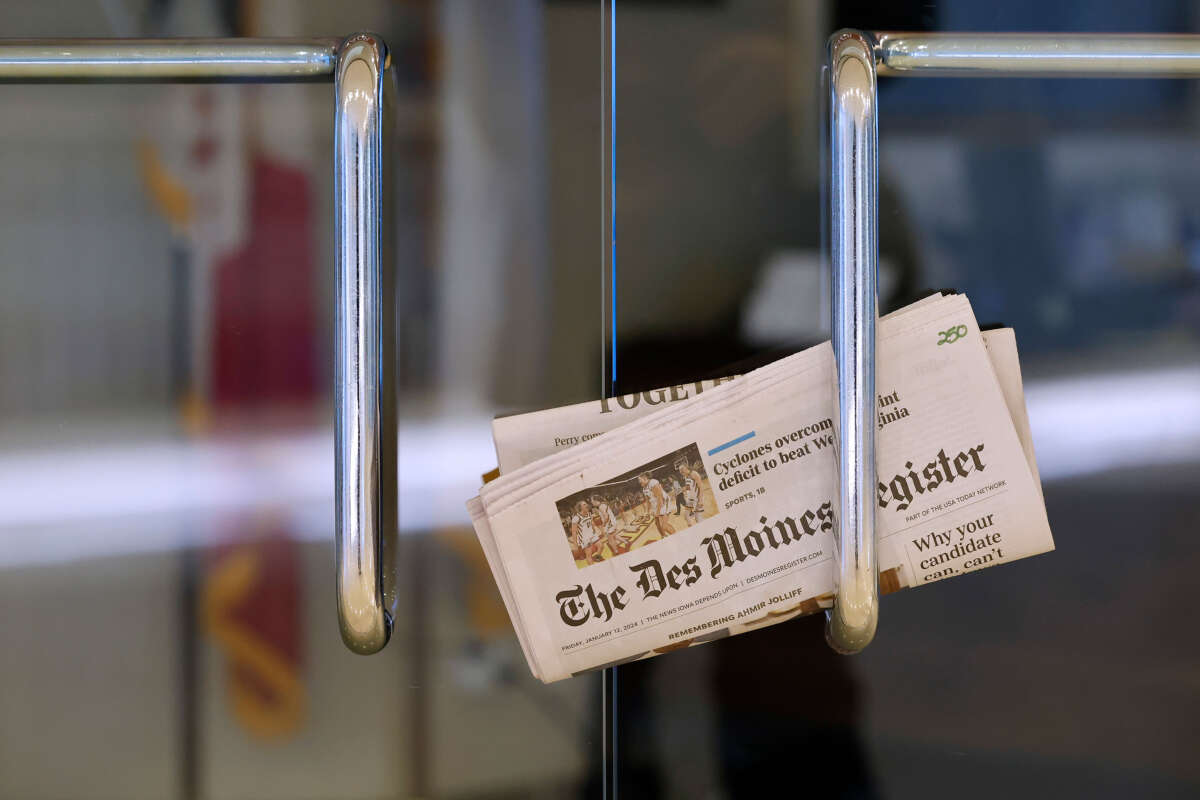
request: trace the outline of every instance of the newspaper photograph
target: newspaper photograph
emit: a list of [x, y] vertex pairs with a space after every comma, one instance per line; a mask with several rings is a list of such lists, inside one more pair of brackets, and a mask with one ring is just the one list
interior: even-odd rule
[[659, 541], [715, 515], [715, 502], [695, 442], [623, 474], [560, 499], [556, 503], [566, 538], [578, 567], [583, 568]]

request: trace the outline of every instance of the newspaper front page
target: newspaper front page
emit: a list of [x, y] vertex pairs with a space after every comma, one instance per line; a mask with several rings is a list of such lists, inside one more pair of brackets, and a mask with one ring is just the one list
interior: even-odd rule
[[[747, 631], [832, 605], [836, 535], [836, 385], [831, 348], [825, 343], [734, 380], [670, 388], [617, 402], [591, 403], [495, 421], [495, 434], [503, 474], [467, 505], [533, 673], [546, 681]], [[981, 335], [965, 296], [933, 297], [881, 319], [878, 336], [877, 531], [882, 591], [931, 582], [1053, 549], [1025, 417], [1014, 337], [1006, 330]]]

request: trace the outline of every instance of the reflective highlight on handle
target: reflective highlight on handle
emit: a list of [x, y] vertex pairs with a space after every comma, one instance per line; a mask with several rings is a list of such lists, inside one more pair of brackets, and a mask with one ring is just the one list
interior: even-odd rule
[[328, 81], [333, 72], [338, 41], [333, 39], [6, 39], [0, 40], [0, 82], [24, 83], [101, 82], [161, 82]]
[[342, 639], [351, 650], [365, 655], [382, 649], [390, 637], [394, 608], [395, 582], [391, 565], [397, 529], [396, 485], [395, 350], [394, 266], [385, 246], [386, 232], [383, 218], [385, 95], [388, 54], [382, 40], [368, 33], [348, 37], [338, 51], [335, 72], [335, 186], [336, 200], [335, 379], [335, 472], [337, 607]]
[[1118, 34], [903, 32], [878, 32], [874, 34], [879, 76], [1031, 77], [1036, 76], [1063, 77], [1200, 78], [1200, 37], [1186, 34]]
[[836, 367], [840, 432], [839, 475], [840, 481], [836, 602], [828, 614], [827, 641], [837, 652], [857, 653], [870, 643], [877, 627], [879, 599], [875, 528], [875, 343], [877, 312], [877, 106], [876, 73], [872, 42], [860, 32], [840, 31], [829, 42], [830, 243], [832, 266], [833, 343]]

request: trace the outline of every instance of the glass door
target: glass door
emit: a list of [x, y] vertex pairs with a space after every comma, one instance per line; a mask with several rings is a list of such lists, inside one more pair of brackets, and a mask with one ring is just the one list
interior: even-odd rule
[[352, 654], [339, 640], [334, 577], [334, 260], [333, 111], [329, 85], [0, 85], [0, 798], [741, 797], [801, 790], [846, 797], [1195, 796], [1200, 648], [1185, 613], [1195, 548], [1200, 414], [1196, 90], [1195, 81], [880, 79], [880, 303], [883, 313], [943, 287], [967, 292], [980, 319], [1015, 327], [1056, 552], [884, 599], [876, 641], [860, 656], [838, 657], [825, 644], [819, 615], [547, 686], [531, 678], [463, 505], [496, 462], [489, 427], [493, 416], [742, 372], [829, 337], [829, 277], [822, 263], [821, 67], [834, 29], [1200, 32], [1191, 0], [1157, 0], [1124, 10], [1100, 4], [878, 3], [797, 0], [318, 2], [120, 0], [0, 9], [6, 37], [315, 37], [376, 30], [389, 44], [400, 87], [391, 153], [397, 182], [387, 221], [396, 238], [399, 414], [399, 610], [389, 646], [369, 658]]
[[[375, 30], [388, 43], [399, 86], [394, 129], [384, 154], [395, 162], [395, 190], [385, 223], [396, 239], [399, 407], [399, 607], [389, 645], [373, 657], [354, 655], [339, 639], [334, 574], [334, 107], [330, 84], [0, 85], [0, 798], [204, 798], [595, 797], [601, 788], [601, 675], [544, 686], [530, 676], [463, 505], [496, 462], [489, 422], [498, 411], [549, 406], [596, 395], [573, 371], [596, 360], [599, 338], [593, 293], [566, 302], [555, 293], [598, 264], [599, 5], [537, 2], [154, 2], [118, 1], [0, 7], [5, 37], [320, 37]], [[590, 302], [586, 331], [574, 332], [575, 309]]]
[[[1195, 80], [912, 79], [879, 77], [879, 301], [882, 314], [943, 288], [967, 293], [981, 323], [1002, 323], [1015, 329], [1056, 552], [883, 598], [876, 641], [858, 656], [837, 656], [825, 644], [818, 615], [616, 669], [617, 788], [621, 797], [746, 797], [783, 791], [836, 797], [1195, 796], [1200, 784], [1196, 761], [1200, 639], [1186, 619], [1200, 494], [1195, 490], [1200, 426], [1200, 321], [1195, 240], [1200, 210]], [[617, 3], [615, 11], [615, 223], [612, 289], [617, 393], [737, 373], [829, 338], [829, 287], [821, 249], [821, 69], [828, 35], [838, 29], [919, 31], [1198, 32], [1195, 4], [1170, 0], [1120, 8], [1109, 4], [790, 2]]]

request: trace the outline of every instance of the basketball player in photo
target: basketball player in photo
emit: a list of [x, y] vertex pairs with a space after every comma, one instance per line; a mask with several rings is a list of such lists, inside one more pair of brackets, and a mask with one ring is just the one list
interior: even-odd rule
[[651, 476], [649, 472], [643, 472], [638, 479], [661, 539], [676, 533], [669, 520], [670, 508], [670, 502], [666, 492], [660, 482]]
[[690, 525], [696, 524], [703, 519], [704, 508], [703, 503], [703, 487], [702, 478], [699, 472], [684, 460], [677, 464], [677, 469], [684, 483], [684, 513]]
[[[662, 486], [667, 499], [666, 514], [668, 518], [668, 522], [670, 522], [669, 518], [678, 512], [674, 490], [669, 484], [663, 482], [669, 480], [670, 474], [664, 476], [658, 481]], [[652, 480], [655, 479], [653, 473], [651, 476]]]
[[598, 531], [595, 524], [595, 516], [587, 501], [581, 500], [576, 504], [575, 513], [571, 519], [571, 532], [579, 549], [583, 551], [585, 560], [592, 562], [601, 560], [600, 551], [603, 545]]
[[568, 545], [572, 553], [573, 558], [577, 561], [585, 560], [585, 553], [578, 545], [577, 538], [572, 531], [572, 515], [568, 514], [560, 517], [561, 522]]
[[621, 526], [624, 528], [628, 526], [629, 522], [629, 509], [628, 498], [618, 493], [616, 501], [616, 505], [619, 513]]
[[611, 501], [595, 494], [592, 499], [593, 507], [597, 509], [603, 523], [603, 539], [608, 545], [613, 556], [619, 555], [629, 550], [628, 544], [619, 534], [623, 527], [618, 520]]
[[675, 475], [670, 476], [671, 486], [671, 493], [674, 507], [673, 512], [680, 514], [683, 518], [686, 526], [693, 524], [688, 518], [686, 513], [685, 492], [684, 485], [680, 483], [679, 477]]

